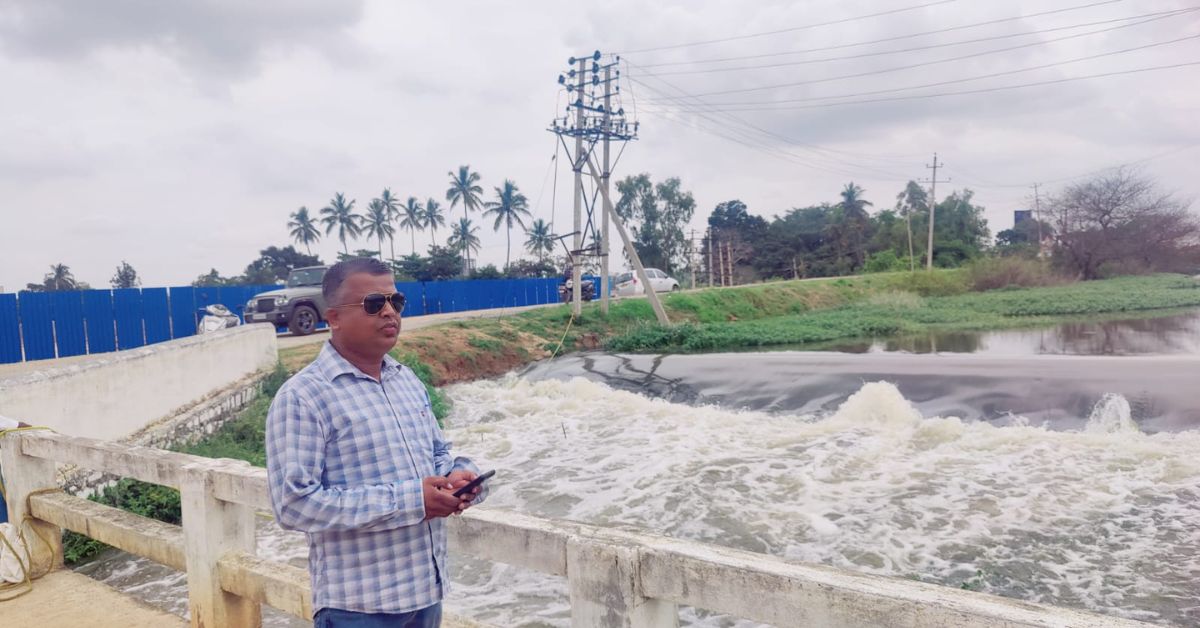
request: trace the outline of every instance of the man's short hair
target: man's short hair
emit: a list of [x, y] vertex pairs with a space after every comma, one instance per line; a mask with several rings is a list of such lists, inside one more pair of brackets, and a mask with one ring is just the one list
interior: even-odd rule
[[353, 274], [364, 273], [376, 276], [393, 274], [393, 270], [387, 265], [375, 258], [351, 258], [338, 263], [327, 270], [322, 281], [322, 294], [328, 306], [341, 305], [335, 301], [340, 289], [346, 278]]

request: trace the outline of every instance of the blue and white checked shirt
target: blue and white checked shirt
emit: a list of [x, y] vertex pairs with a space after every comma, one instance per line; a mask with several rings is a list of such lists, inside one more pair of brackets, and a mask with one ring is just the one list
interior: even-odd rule
[[364, 374], [326, 343], [317, 359], [286, 382], [273, 400], [267, 419], [266, 449], [270, 493], [276, 519], [282, 527], [307, 532], [314, 612], [327, 607], [367, 613], [401, 613], [421, 609], [442, 601], [446, 578], [446, 535], [444, 519], [425, 520], [421, 478], [467, 469], [479, 473], [468, 458], [454, 458], [434, 416], [424, 386], [411, 370], [386, 355], [379, 382]]

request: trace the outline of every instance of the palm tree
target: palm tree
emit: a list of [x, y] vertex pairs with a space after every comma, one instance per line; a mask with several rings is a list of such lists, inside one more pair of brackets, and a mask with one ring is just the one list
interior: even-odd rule
[[863, 246], [866, 231], [870, 223], [870, 218], [865, 208], [874, 204], [862, 198], [863, 188], [851, 182], [846, 184], [841, 193], [842, 200], [838, 206], [841, 210], [839, 218], [844, 225], [844, 234], [851, 249], [852, 261], [852, 267], [860, 266], [865, 263], [865, 253]]
[[423, 229], [425, 223], [423, 211], [419, 201], [414, 197], [410, 196], [405, 203], [399, 208], [402, 212], [402, 218], [400, 222], [401, 228], [410, 230], [412, 242], [412, 254], [416, 256], [415, 247], [415, 231]]
[[553, 251], [554, 239], [549, 226], [543, 219], [536, 219], [531, 225], [527, 232], [527, 237], [525, 245], [528, 251], [537, 256], [540, 262], [544, 262], [545, 256]]
[[[450, 186], [446, 193], [446, 198], [451, 204], [451, 210], [461, 202], [464, 208], [464, 218], [468, 218], [470, 212], [480, 210], [482, 189], [477, 183], [481, 176], [476, 172], [470, 172], [470, 165], [461, 165], [456, 173], [452, 171], [448, 172], [450, 179]], [[469, 251], [464, 262], [464, 276], [470, 265]]]
[[428, 198], [426, 202], [422, 218], [423, 224], [431, 230], [431, 245], [436, 242], [436, 229], [440, 226], [445, 226], [445, 216], [438, 202], [432, 198]]
[[480, 247], [480, 241], [476, 234], [478, 227], [473, 226], [471, 222], [468, 218], [462, 218], [455, 226], [451, 235], [447, 243], [450, 248], [468, 254], [473, 250], [477, 252]]
[[49, 291], [56, 291], [73, 290], [78, 288], [78, 283], [67, 265], [63, 264], [55, 264], [51, 265], [51, 272], [45, 276], [44, 281], [45, 289]]
[[306, 252], [311, 255], [310, 244], [319, 241], [320, 237], [320, 233], [315, 220], [310, 215], [307, 207], [303, 206], [289, 216], [292, 220], [288, 222], [287, 226], [291, 229], [290, 234], [293, 238], [295, 242], [304, 244], [306, 248]]
[[487, 209], [483, 215], [495, 215], [494, 231], [498, 231], [503, 223], [507, 230], [506, 271], [510, 263], [511, 247], [511, 230], [514, 222], [525, 228], [525, 224], [522, 217], [527, 218], [531, 217], [528, 207], [527, 198], [522, 194], [511, 180], [505, 180], [503, 186], [495, 189], [497, 200], [486, 204]]
[[357, 238], [361, 232], [361, 228], [359, 224], [361, 217], [353, 213], [353, 207], [356, 201], [352, 199], [347, 203], [343, 194], [338, 192], [327, 207], [321, 209], [321, 221], [326, 227], [326, 235], [330, 234], [336, 228], [345, 253], [349, 254], [346, 242], [346, 237]]
[[[378, 199], [383, 203], [388, 219], [389, 225], [399, 217], [399, 205], [398, 200], [392, 193], [389, 188], [385, 188]], [[389, 237], [391, 257], [391, 259], [395, 259], [394, 242], [394, 237]]]
[[382, 262], [382, 239], [386, 237], [390, 238], [394, 236], [395, 230], [390, 221], [391, 216], [383, 200], [376, 198], [369, 203], [367, 214], [362, 222], [362, 226], [368, 237], [377, 237], [379, 245], [379, 257]]

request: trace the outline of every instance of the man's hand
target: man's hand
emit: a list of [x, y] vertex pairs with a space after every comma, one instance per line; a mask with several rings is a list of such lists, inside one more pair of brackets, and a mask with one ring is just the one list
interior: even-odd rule
[[[447, 477], [452, 483], [452, 488], [451, 493], [464, 486], [477, 478], [477, 474], [468, 470], [457, 470], [451, 472]], [[461, 499], [460, 511], [470, 507], [472, 502], [482, 489], [482, 486], [477, 486], [469, 492], [457, 499]]]
[[454, 489], [451, 479], [447, 477], [434, 476], [423, 478], [422, 484], [426, 520], [438, 517], [445, 517], [455, 513], [462, 509], [463, 500], [452, 495]]

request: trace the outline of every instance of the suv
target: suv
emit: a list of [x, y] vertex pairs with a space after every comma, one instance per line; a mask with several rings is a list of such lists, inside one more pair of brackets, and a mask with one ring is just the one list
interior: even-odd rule
[[286, 325], [291, 333], [298, 335], [311, 334], [322, 320], [322, 313], [327, 308], [321, 288], [324, 275], [328, 268], [324, 265], [294, 269], [290, 271], [285, 288], [266, 292], [256, 295], [245, 305], [244, 315], [246, 323], [259, 322], [270, 322], [277, 326]]

